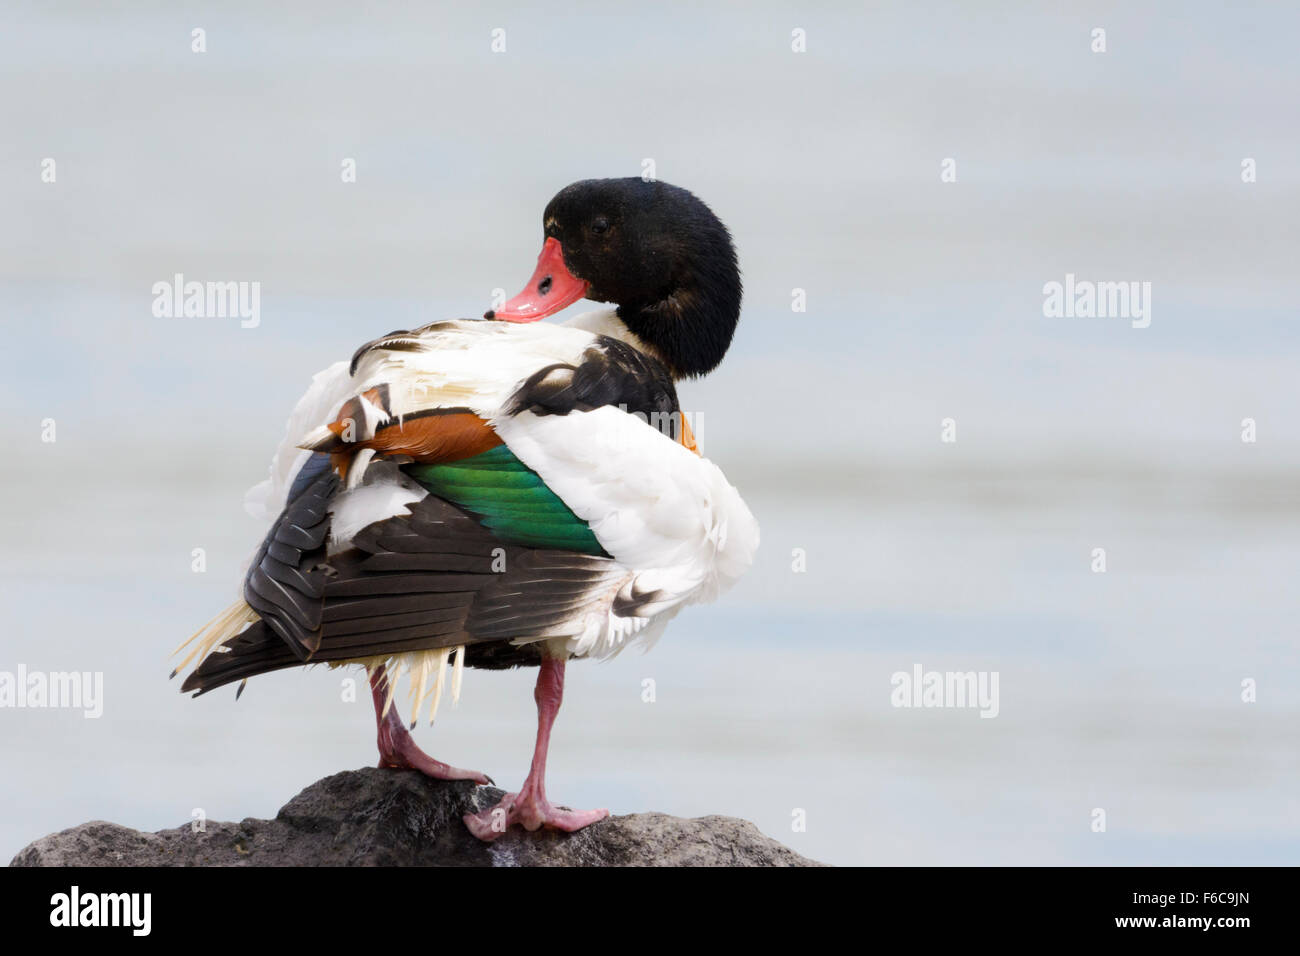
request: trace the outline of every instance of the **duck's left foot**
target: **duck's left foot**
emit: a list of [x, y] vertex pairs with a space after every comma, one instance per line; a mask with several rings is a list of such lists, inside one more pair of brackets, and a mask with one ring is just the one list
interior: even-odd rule
[[379, 728], [379, 768], [414, 769], [432, 778], [451, 781], [468, 780], [481, 785], [494, 784], [493, 780], [487, 775], [477, 771], [458, 768], [434, 759], [418, 747], [410, 733], [401, 725], [400, 720], [385, 720]]
[[475, 814], [466, 814], [463, 819], [467, 827], [475, 837], [488, 842], [495, 840], [516, 824], [531, 832], [544, 827], [571, 833], [608, 817], [611, 813], [606, 809], [579, 811], [553, 806], [541, 795], [532, 796], [509, 793], [493, 807]]
[[477, 771], [458, 768], [432, 758], [421, 749], [399, 717], [395, 706], [387, 705], [387, 682], [383, 671], [378, 669], [370, 675], [378, 728], [379, 768], [408, 769], [417, 770], [431, 778], [451, 781], [468, 780], [481, 785], [494, 784], [493, 780], [487, 775]]

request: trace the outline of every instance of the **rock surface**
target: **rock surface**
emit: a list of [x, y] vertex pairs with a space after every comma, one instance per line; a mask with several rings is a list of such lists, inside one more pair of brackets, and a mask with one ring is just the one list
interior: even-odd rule
[[37, 840], [14, 856], [11, 866], [806, 866], [820, 865], [765, 836], [748, 821], [721, 816], [686, 819], [655, 813], [615, 816], [571, 835], [547, 831], [525, 833], [516, 828], [489, 845], [472, 838], [461, 820], [462, 814], [491, 807], [504, 795], [498, 789], [430, 780], [417, 772], [369, 769], [339, 773], [312, 784], [287, 803], [273, 820], [246, 819], [238, 823], [207, 821], [205, 832], [193, 832], [190, 826], [150, 833], [96, 820]]

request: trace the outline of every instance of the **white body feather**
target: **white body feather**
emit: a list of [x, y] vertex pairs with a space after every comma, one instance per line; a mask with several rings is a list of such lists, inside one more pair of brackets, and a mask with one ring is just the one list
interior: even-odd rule
[[[503, 414], [503, 406], [525, 378], [553, 363], [576, 364], [598, 334], [612, 335], [645, 349], [608, 310], [581, 315], [566, 325], [466, 321], [445, 323], [417, 338], [424, 348], [412, 351], [373, 351], [363, 354], [353, 375], [344, 361], [320, 372], [295, 408], [268, 477], [246, 495], [246, 509], [264, 521], [272, 522], [283, 508], [295, 475], [311, 454], [297, 447], [311, 432], [332, 421], [346, 400], [382, 383], [388, 386], [389, 407], [395, 418], [429, 407], [467, 407], [491, 423], [514, 454], [546, 483], [592, 531], [613, 562], [609, 585], [597, 590], [552, 640], [575, 656], [609, 656], [636, 641], [651, 643], [684, 605], [714, 598], [748, 568], [758, 543], [758, 525], [738, 493], [716, 466], [630, 414], [609, 406], [561, 415]], [[375, 467], [365, 483], [341, 492], [332, 504], [331, 553], [346, 547], [352, 536], [366, 525], [399, 513], [428, 492], [395, 469]], [[389, 666], [391, 684], [406, 670], [412, 677], [415, 708], [421, 704], [431, 670], [439, 675], [435, 683], [438, 695], [451, 648], [362, 663]], [[618, 594], [640, 596], [642, 617], [621, 617], [611, 609]], [[350, 474], [350, 486], [362, 476]]]

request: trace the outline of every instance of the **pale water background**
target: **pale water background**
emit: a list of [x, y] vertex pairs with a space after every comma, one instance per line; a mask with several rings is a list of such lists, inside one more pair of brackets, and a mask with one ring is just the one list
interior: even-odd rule
[[[263, 530], [241, 511], [242, 491], [262, 477], [288, 411], [315, 371], [382, 331], [484, 310], [495, 287], [514, 293], [535, 261], [542, 205], [565, 182], [593, 175], [636, 175], [651, 156], [661, 178], [697, 190], [733, 228], [746, 276], [746, 311], [733, 352], [714, 377], [681, 387], [684, 405], [703, 414], [702, 446], [746, 495], [764, 530], [756, 568], [719, 603], [683, 612], [651, 654], [573, 665], [549, 765], [552, 796], [573, 806], [743, 816], [802, 853], [833, 863], [1300, 863], [1300, 514], [1298, 69], [1290, 49], [1300, 18], [1271, 6], [1088, 5], [1077, 12], [900, 5], [844, 10], [829, 6], [572, 5], [576, 18], [499, 5], [481, 12], [314, 5], [297, 15], [246, 5], [134, 4], [130, 10], [9, 3], [0, 37], [0, 313], [4, 322], [0, 490], [0, 669], [104, 671], [106, 701], [99, 721], [64, 711], [0, 710], [0, 860], [40, 835], [96, 817], [149, 829], [183, 824], [198, 806], [213, 820], [268, 815], [313, 779], [374, 761], [370, 702], [342, 703], [339, 672], [282, 672], [190, 702], [166, 679], [169, 651], [236, 593], [238, 569]], [[433, 755], [517, 786], [527, 768], [533, 733], [532, 673], [468, 673], [462, 703], [416, 736]], [[1042, 318], [1042, 286], [1065, 276], [1153, 282], [1153, 324]], [[1000, 672], [1000, 716], [891, 708], [890, 674], [924, 668]], [[150, 286], [178, 271], [193, 279], [261, 281], [262, 323], [152, 317]], [[1090, 53], [1089, 30], [1106, 26], [1110, 52]], [[208, 54], [189, 52], [192, 27], [208, 29]], [[489, 53], [491, 28], [507, 28], [507, 54]], [[791, 28], [807, 29], [809, 53], [790, 53]], [[357, 157], [358, 183], [340, 184], [339, 163]], [[958, 443], [939, 443], [942, 418], [958, 420]], [[939, 162], [954, 156], [959, 182], [940, 184]], [[43, 157], [57, 158], [57, 184], [39, 182]], [[791, 288], [807, 289], [808, 312], [790, 312]], [[1108, 573], [1090, 573], [1094, 547], [1107, 548]], [[1245, 156], [1258, 160], [1259, 182], [1239, 181]], [[1259, 442], [1240, 442], [1244, 417], [1257, 419]], [[1092, 808], [1107, 811], [1107, 833], [1090, 832]], [[1258, 681], [1258, 702], [1240, 701], [1244, 678]], [[190, 571], [196, 547], [206, 548], [207, 573]], [[57, 442], [40, 442], [45, 418], [57, 421]]]

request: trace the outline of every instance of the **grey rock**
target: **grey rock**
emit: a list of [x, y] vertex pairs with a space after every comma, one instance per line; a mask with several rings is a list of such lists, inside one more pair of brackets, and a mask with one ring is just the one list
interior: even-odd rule
[[367, 769], [339, 773], [311, 784], [286, 804], [273, 820], [246, 819], [238, 823], [208, 821], [204, 832], [193, 832], [191, 825], [149, 833], [97, 820], [38, 839], [13, 857], [12, 866], [820, 866], [764, 835], [750, 822], [723, 816], [684, 819], [654, 812], [611, 817], [572, 835], [543, 830], [530, 834], [515, 828], [489, 845], [470, 836], [460, 817], [493, 806], [504, 793], [494, 788], [432, 780], [414, 771]]

